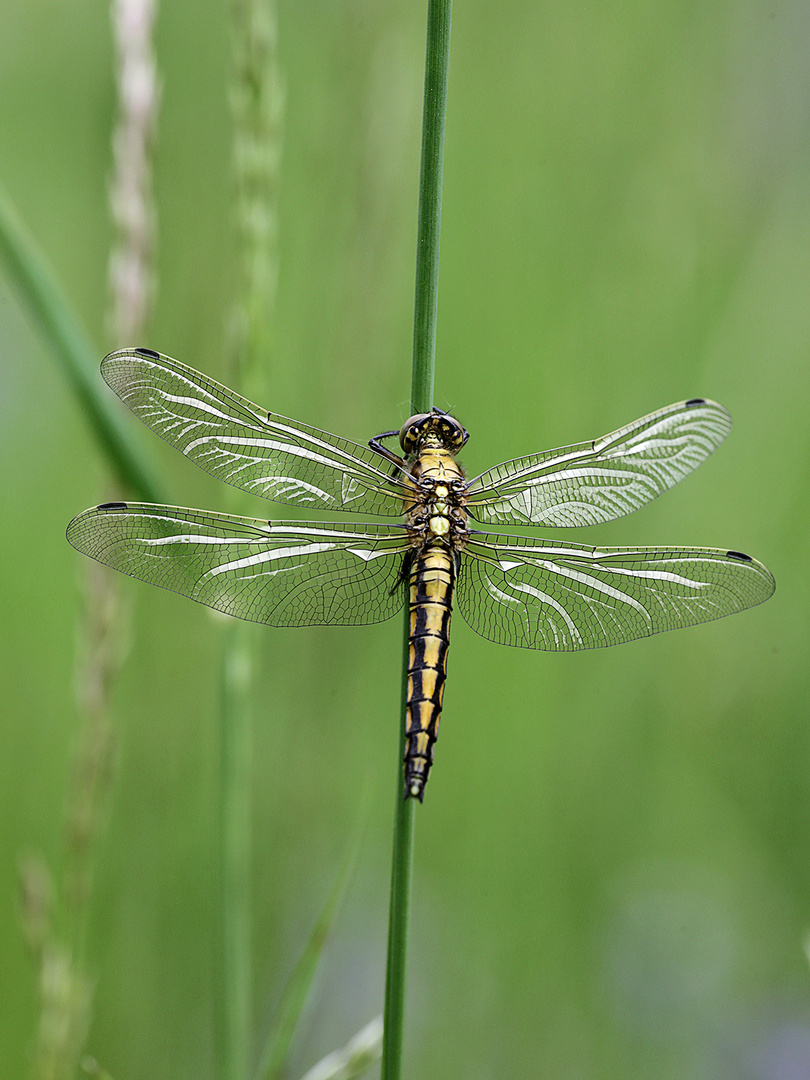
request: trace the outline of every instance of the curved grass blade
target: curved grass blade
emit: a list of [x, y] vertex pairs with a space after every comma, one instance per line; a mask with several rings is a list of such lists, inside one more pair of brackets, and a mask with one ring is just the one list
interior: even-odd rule
[[378, 1016], [361, 1029], [343, 1048], [328, 1055], [306, 1073], [302, 1080], [355, 1080], [365, 1074], [380, 1058], [382, 1047], [382, 1035], [383, 1031], [382, 1016]]
[[95, 359], [97, 352], [64, 294], [51, 267], [26, 227], [5, 191], [0, 186], [0, 252], [8, 264], [10, 273], [35, 319], [55, 353], [109, 461], [130, 489], [145, 500], [162, 501], [162, 491], [145, 459], [144, 454], [123, 423], [117, 407], [99, 384]]
[[291, 1042], [307, 1000], [313, 980], [343, 899], [345, 891], [355, 866], [368, 816], [370, 804], [370, 792], [367, 786], [363, 792], [357, 823], [348, 844], [331, 889], [303, 951], [285, 986], [277, 1011], [275, 1024], [260, 1053], [257, 1080], [279, 1080], [285, 1068]]

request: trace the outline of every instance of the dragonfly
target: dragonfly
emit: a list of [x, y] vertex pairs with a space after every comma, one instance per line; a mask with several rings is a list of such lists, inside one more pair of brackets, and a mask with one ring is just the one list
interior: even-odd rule
[[[721, 405], [700, 397], [672, 404], [597, 439], [509, 460], [468, 480], [457, 458], [470, 436], [457, 419], [437, 408], [408, 418], [400, 430], [383, 432], [364, 446], [266, 410], [203, 374], [153, 350], [140, 348], [114, 351], [101, 362], [106, 383], [144, 423], [207, 473], [253, 495], [307, 509], [400, 518], [395, 522], [268, 521], [201, 510], [131, 502], [109, 502], [88, 509], [70, 521], [66, 538], [81, 552], [121, 572], [239, 618], [277, 627], [374, 624], [388, 619], [409, 604], [409, 637], [404, 759], [404, 797], [423, 801], [442, 710], [453, 600], [470, 628], [494, 643], [550, 651], [571, 651], [607, 646], [724, 617], [766, 601], [776, 587], [765, 565], [740, 551], [689, 547], [599, 547], [472, 529], [470, 520], [487, 525], [558, 528], [602, 524], [637, 510], [692, 472], [727, 437], [732, 419]], [[399, 436], [399, 454], [384, 444]]]

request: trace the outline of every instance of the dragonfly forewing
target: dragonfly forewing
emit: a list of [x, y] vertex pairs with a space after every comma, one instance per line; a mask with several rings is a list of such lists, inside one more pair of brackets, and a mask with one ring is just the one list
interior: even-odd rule
[[724, 408], [711, 400], [695, 399], [666, 407], [596, 440], [508, 461], [471, 480], [468, 486], [468, 508], [473, 517], [488, 524], [532, 524], [550, 527], [582, 526], [606, 522], [638, 509], [684, 478], [708, 457], [730, 432], [731, 418]]
[[400, 576], [403, 555], [410, 545], [405, 529], [394, 525], [314, 524], [310, 522], [271, 522], [176, 507], [133, 503], [111, 503], [86, 510], [69, 524], [66, 538], [81, 552], [125, 574], [181, 594], [200, 603], [236, 617], [273, 626], [364, 625], [385, 621], [402, 608], [405, 596]]
[[136, 349], [111, 353], [102, 363], [102, 375], [110, 387], [144, 423], [206, 472], [240, 489], [277, 502], [328, 511], [345, 511], [392, 516], [401, 514], [401, 486], [392, 477], [389, 465], [367, 446], [363, 446], [265, 410], [204, 375], [168, 357], [150, 350]]
[[517, 537], [475, 533], [466, 548], [463, 573], [459, 575], [456, 595], [461, 615], [476, 632], [497, 643], [551, 651], [572, 651], [613, 645], [665, 631], [711, 621], [762, 603], [774, 592], [774, 578], [763, 564], [739, 552], [692, 548], [597, 548]]

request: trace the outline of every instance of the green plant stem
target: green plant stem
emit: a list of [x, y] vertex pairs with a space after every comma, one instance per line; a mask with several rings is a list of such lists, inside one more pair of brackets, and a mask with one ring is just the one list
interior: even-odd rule
[[[233, 124], [234, 229], [237, 286], [227, 336], [234, 385], [258, 402], [264, 398], [271, 355], [272, 324], [278, 268], [277, 219], [283, 99], [277, 59], [277, 0], [230, 0], [229, 8], [232, 52], [232, 73], [229, 94]], [[250, 898], [252, 835], [252, 782], [251, 755], [255, 686], [256, 627], [237, 624], [228, 628], [223, 641], [223, 691], [220, 718], [219, 831], [219, 979], [215, 991], [217, 1080], [246, 1080], [251, 1073], [253, 1043], [252, 915]], [[233, 512], [252, 512], [253, 508], [234, 495], [232, 503]]]
[[164, 501], [158, 484], [144, 461], [144, 456], [123, 421], [119, 407], [98, 376], [98, 352], [73, 311], [57, 281], [53, 271], [17, 212], [6, 192], [0, 187], [0, 255], [6, 260], [11, 276], [57, 357], [109, 460], [127, 486], [139, 497], [154, 502]]
[[412, 405], [417, 412], [427, 411], [432, 407], [437, 315], [443, 166], [452, 0], [429, 0], [418, 218], [412, 386]]
[[417, 800], [403, 797], [403, 771], [401, 759], [402, 749], [405, 743], [405, 710], [409, 648], [409, 609], [405, 608], [405, 642], [403, 662], [403, 689], [401, 699], [398, 752], [396, 761], [395, 814], [389, 918], [381, 1080], [398, 1080], [401, 1074], [406, 992], [415, 817]]
[[[442, 180], [452, 0], [429, 0], [418, 218], [412, 389], [412, 405], [416, 412], [428, 411], [432, 407], [437, 312]], [[416, 799], [403, 799], [403, 778], [401, 764], [398, 760], [387, 961], [381, 1080], [400, 1080], [402, 1061]], [[406, 606], [402, 704], [400, 711], [400, 734], [398, 759], [405, 741], [405, 706], [407, 682], [409, 621]]]
[[224, 629], [222, 656], [219, 773], [219, 903], [219, 936], [217, 982], [214, 996], [217, 1070], [216, 1075], [224, 1080], [245, 1080], [249, 1074], [249, 1054], [251, 1043], [251, 1005], [252, 975], [250, 937], [251, 775], [253, 652], [253, 627], [232, 619]]

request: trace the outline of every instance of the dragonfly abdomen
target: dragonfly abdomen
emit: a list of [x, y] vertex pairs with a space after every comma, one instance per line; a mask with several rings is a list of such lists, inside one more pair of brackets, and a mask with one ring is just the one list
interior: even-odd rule
[[415, 797], [422, 801], [433, 756], [433, 746], [437, 738], [444, 688], [455, 570], [454, 557], [444, 543], [436, 542], [414, 556], [410, 571], [409, 593], [410, 599], [409, 659], [407, 684], [405, 762], [405, 797]]

